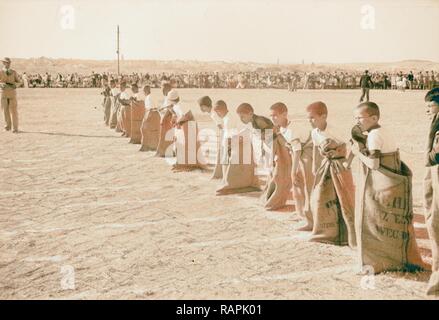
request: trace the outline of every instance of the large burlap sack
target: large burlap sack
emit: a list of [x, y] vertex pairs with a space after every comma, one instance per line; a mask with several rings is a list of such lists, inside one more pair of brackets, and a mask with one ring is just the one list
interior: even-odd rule
[[186, 170], [203, 169], [206, 167], [198, 161], [198, 153], [200, 148], [200, 144], [198, 140], [198, 127], [196, 122], [191, 111], [189, 111], [177, 120], [175, 134], [176, 163], [173, 168], [173, 170]]
[[292, 181], [291, 177], [292, 161], [289, 150], [286, 146], [285, 138], [281, 135], [278, 135], [273, 142], [274, 166], [264, 190], [261, 198], [264, 204], [264, 207], [268, 210], [276, 210], [285, 206], [288, 199], [291, 199], [291, 195]]
[[348, 245], [352, 248], [356, 247], [355, 226], [354, 221], [355, 211], [354, 213], [355, 191], [351, 171], [342, 165], [345, 160], [346, 151], [345, 147], [328, 138], [328, 143], [321, 149], [325, 157], [320, 166], [316, 174], [313, 189], [311, 196], [311, 211], [313, 215], [313, 228], [310, 240], [320, 242], [338, 245]]
[[[294, 183], [292, 189], [293, 197], [296, 201], [296, 208], [298, 200], [302, 202], [303, 209], [303, 213], [301, 213], [301, 218], [305, 221], [305, 225], [298, 230], [305, 231], [312, 231], [313, 225], [313, 220], [312, 213], [310, 208], [310, 204], [311, 194], [314, 183], [315, 176], [312, 171], [313, 161], [313, 144], [310, 134], [308, 139], [302, 143], [302, 148], [298, 168], [297, 179]], [[320, 154], [317, 155], [320, 157]]]
[[149, 110], [145, 115], [142, 124], [141, 132], [142, 134], [141, 143], [141, 147], [140, 151], [156, 151], [159, 142], [160, 134], [160, 119], [161, 121], [160, 113], [156, 110]]
[[104, 113], [104, 124], [108, 126], [109, 124], [111, 112], [111, 98], [110, 96], [106, 96], [104, 99], [103, 105]]
[[141, 134], [141, 127], [142, 123], [145, 113], [145, 108], [144, 101], [132, 101], [131, 106], [131, 130], [130, 135], [131, 139], [130, 139], [129, 143], [136, 144], [140, 144], [141, 142], [142, 135]]
[[111, 129], [115, 129], [117, 126], [117, 118], [118, 110], [120, 105], [118, 101], [119, 100], [114, 97], [112, 97], [110, 101], [111, 101], [111, 105], [110, 118], [109, 124]]
[[255, 175], [255, 164], [254, 160], [250, 134], [247, 131], [245, 135], [235, 135], [229, 139], [226, 147], [228, 152], [224, 155], [223, 178], [220, 186], [216, 191], [216, 195], [224, 195], [228, 194], [249, 192], [259, 190], [259, 181]]
[[123, 107], [119, 102], [119, 107], [117, 111], [117, 122], [115, 131], [118, 132], [123, 132], [123, 128], [122, 113], [122, 107]]
[[121, 127], [123, 134], [123, 136], [128, 137], [130, 137], [131, 131], [131, 105], [122, 105], [121, 108]]
[[354, 222], [354, 193], [355, 191], [351, 172], [343, 166], [344, 159], [325, 159], [322, 164], [316, 175], [310, 203], [313, 217], [313, 224], [312, 235], [310, 240], [320, 242], [338, 245], [348, 245], [353, 248], [356, 244]]
[[426, 223], [431, 245], [433, 262], [432, 267], [432, 274], [428, 283], [427, 294], [432, 295], [439, 295], [439, 165], [435, 165], [427, 168], [427, 174], [424, 180], [424, 204], [426, 215]]
[[167, 110], [166, 111], [161, 120], [160, 125], [160, 131], [159, 142], [157, 148], [156, 156], [160, 157], [164, 157], [166, 156], [166, 152], [169, 146], [171, 146], [174, 142], [173, 138], [174, 136], [173, 119], [173, 115], [171, 111]]
[[381, 154], [379, 170], [371, 170], [362, 163], [360, 165], [359, 180], [357, 186], [356, 209], [356, 233], [361, 267], [367, 266], [372, 268], [376, 274], [384, 271], [411, 270], [427, 267], [422, 260], [417, 247], [413, 223], [412, 194], [412, 174], [409, 168], [399, 160], [399, 153]]
[[222, 153], [224, 149], [222, 145], [224, 141], [223, 136], [223, 130], [219, 129], [218, 128], [217, 135], [217, 149], [216, 160], [214, 169], [213, 174], [211, 178], [214, 179], [221, 179], [223, 178], [222, 161]]

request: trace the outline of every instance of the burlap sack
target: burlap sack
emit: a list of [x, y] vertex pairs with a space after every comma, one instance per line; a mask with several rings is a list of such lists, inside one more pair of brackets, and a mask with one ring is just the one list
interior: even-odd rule
[[110, 101], [111, 101], [111, 105], [110, 118], [109, 124], [111, 129], [115, 129], [117, 126], [117, 117], [119, 106], [120, 106], [118, 101], [119, 100], [114, 97], [112, 97]]
[[216, 191], [216, 195], [224, 195], [228, 194], [249, 192], [259, 190], [259, 181], [254, 173], [255, 169], [255, 165], [251, 143], [251, 138], [247, 131], [246, 136], [236, 135], [229, 139], [226, 147], [228, 152], [224, 154], [223, 178], [220, 186]]
[[106, 96], [104, 99], [103, 105], [104, 113], [104, 124], [108, 126], [109, 124], [111, 112], [111, 98], [110, 96]]
[[433, 262], [432, 267], [432, 274], [428, 283], [427, 294], [432, 295], [439, 295], [439, 165], [435, 165], [427, 168], [427, 174], [424, 180], [424, 204], [426, 215], [426, 223], [431, 245]]
[[221, 163], [223, 148], [222, 143], [223, 145], [223, 130], [219, 129], [217, 131], [217, 148], [216, 161], [213, 174], [211, 178], [214, 179], [222, 179], [223, 177], [222, 163]]
[[[301, 217], [305, 221], [305, 225], [299, 229], [302, 231], [312, 231], [313, 225], [313, 220], [312, 213], [310, 208], [310, 204], [311, 194], [314, 182], [315, 177], [312, 171], [313, 157], [313, 144], [310, 134], [308, 139], [302, 143], [302, 148], [299, 163], [298, 171], [297, 175], [297, 179], [293, 185], [292, 189], [293, 197], [296, 201], [296, 208], [298, 200], [302, 202], [303, 210]], [[317, 155], [320, 157], [320, 154]]]
[[348, 245], [353, 249], [356, 245], [354, 218], [354, 197], [355, 191], [351, 171], [342, 166], [345, 160], [346, 150], [343, 146], [342, 147], [330, 148], [324, 151], [329, 151], [333, 150], [338, 153], [331, 157], [325, 157], [316, 174], [313, 188], [311, 196], [311, 211], [313, 215], [313, 228], [310, 240], [320, 242], [338, 245]]
[[140, 151], [156, 151], [159, 142], [160, 134], [160, 113], [156, 110], [149, 110], [145, 115], [142, 124], [141, 132], [142, 134], [141, 143], [141, 147]]
[[186, 170], [203, 169], [206, 167], [198, 161], [198, 153], [200, 148], [200, 144], [198, 140], [198, 126], [191, 111], [189, 111], [177, 120], [175, 132], [176, 163], [173, 167], [173, 170]]
[[412, 194], [412, 174], [409, 168], [399, 160], [399, 153], [381, 154], [379, 170], [371, 170], [361, 163], [357, 187], [356, 208], [356, 233], [361, 267], [365, 266], [372, 267], [376, 274], [384, 271], [409, 270], [427, 267], [423, 262], [419, 253], [416, 242], [413, 223]]
[[121, 128], [124, 136], [126, 137], [130, 137], [131, 131], [131, 105], [122, 105], [121, 108]]
[[145, 113], [145, 108], [144, 101], [132, 101], [131, 106], [131, 131], [130, 135], [131, 139], [130, 139], [129, 143], [136, 144], [140, 144], [141, 142], [142, 135], [141, 134], [141, 127], [142, 123]]
[[291, 195], [292, 181], [291, 177], [292, 161], [289, 150], [286, 146], [285, 138], [281, 135], [277, 135], [273, 142], [274, 166], [264, 190], [261, 198], [264, 204], [264, 207], [268, 210], [276, 210], [285, 206], [288, 199], [291, 199]]
[[173, 115], [171, 111], [167, 110], [166, 111], [161, 120], [160, 125], [160, 133], [159, 140], [157, 148], [156, 156], [161, 157], [165, 157], [167, 148], [172, 145], [174, 141], [173, 140], [174, 133], [173, 123], [172, 118], [173, 120]]
[[117, 122], [115, 131], [118, 132], [123, 132], [122, 127], [123, 127], [122, 114], [122, 106], [123, 105], [119, 104], [119, 107], [117, 111]]

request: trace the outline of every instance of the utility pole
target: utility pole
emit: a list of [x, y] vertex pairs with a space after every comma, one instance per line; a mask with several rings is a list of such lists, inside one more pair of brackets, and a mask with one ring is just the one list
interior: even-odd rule
[[120, 76], [120, 59], [119, 42], [119, 25], [117, 25], [117, 68], [118, 76]]

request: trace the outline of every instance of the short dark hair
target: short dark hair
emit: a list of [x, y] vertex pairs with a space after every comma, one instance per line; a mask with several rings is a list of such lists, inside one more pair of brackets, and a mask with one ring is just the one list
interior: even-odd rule
[[364, 102], [358, 105], [357, 108], [358, 109], [362, 108], [366, 108], [366, 111], [369, 116], [374, 116], [374, 115], [380, 118], [380, 111], [378, 106], [376, 103], [372, 102], [368, 101], [370, 102]]
[[283, 113], [288, 112], [288, 108], [287, 107], [284, 103], [280, 102], [278, 102], [274, 104], [269, 108], [272, 110], [274, 110], [280, 113]]
[[227, 106], [225, 102], [226, 101], [221, 100], [217, 100], [215, 103], [215, 108], [213, 109], [222, 109], [227, 110]]
[[324, 115], [325, 113], [326, 115], [328, 114], [328, 110], [326, 105], [325, 103], [321, 101], [317, 101], [307, 106], [306, 111], [308, 112], [315, 113], [320, 116]]
[[439, 104], [439, 87], [436, 87], [427, 92], [427, 94], [425, 96], [425, 102], [429, 102], [434, 101], [438, 106]]
[[203, 105], [205, 106], [212, 107], [212, 101], [210, 97], [208, 96], [204, 96], [198, 99], [198, 103], [201, 107]]
[[254, 113], [254, 110], [252, 106], [248, 103], [241, 103], [238, 107], [236, 111], [238, 113], [242, 113], [249, 114]]

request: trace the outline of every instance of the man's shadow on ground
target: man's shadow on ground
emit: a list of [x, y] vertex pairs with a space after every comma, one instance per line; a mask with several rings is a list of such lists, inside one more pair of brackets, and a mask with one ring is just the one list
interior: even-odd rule
[[19, 131], [20, 134], [36, 134], [51, 135], [58, 136], [77, 137], [96, 138], [121, 138], [118, 136], [112, 136], [94, 135], [74, 134], [59, 132], [42, 132], [24, 131]]

